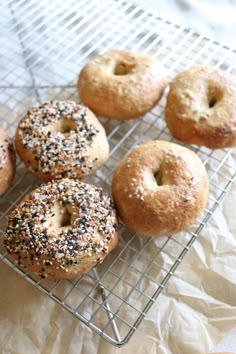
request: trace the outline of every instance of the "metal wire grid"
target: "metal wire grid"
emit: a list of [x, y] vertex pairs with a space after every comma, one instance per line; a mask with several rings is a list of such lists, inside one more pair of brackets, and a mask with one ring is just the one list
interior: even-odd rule
[[[194, 65], [214, 65], [235, 74], [235, 52], [224, 46], [200, 35], [157, 17], [125, 1], [106, 0], [101, 2], [84, 0], [52, 1], [14, 0], [3, 6], [3, 28], [5, 32], [1, 38], [2, 55], [0, 62], [2, 77], [0, 86], [1, 108], [1, 125], [13, 135], [18, 120], [35, 102], [53, 98], [78, 100], [75, 85], [79, 69], [94, 55], [109, 49], [124, 48], [146, 52], [158, 58], [167, 67], [169, 79], [185, 68]], [[15, 265], [0, 244], [1, 259], [35, 286], [47, 294], [97, 333], [114, 345], [121, 346], [128, 341], [202, 230], [236, 178], [236, 167], [230, 150], [211, 150], [189, 146], [197, 153], [205, 164], [208, 171], [210, 184], [210, 193], [208, 205], [202, 216], [191, 228], [169, 238], [145, 238], [130, 231], [125, 226], [121, 226], [119, 244], [100, 266], [78, 279], [53, 282], [47, 279], [41, 279]], [[93, 176], [88, 181], [101, 186], [109, 192], [112, 174], [121, 158], [136, 145], [147, 140], [158, 139], [174, 141], [169, 134], [163, 119], [165, 100], [165, 94], [158, 106], [139, 120], [124, 122], [101, 118], [109, 139], [111, 149], [110, 160]], [[2, 240], [7, 215], [27, 192], [34, 188], [39, 182], [26, 171], [22, 163], [18, 160], [16, 178], [11, 188], [0, 203], [0, 240]]]

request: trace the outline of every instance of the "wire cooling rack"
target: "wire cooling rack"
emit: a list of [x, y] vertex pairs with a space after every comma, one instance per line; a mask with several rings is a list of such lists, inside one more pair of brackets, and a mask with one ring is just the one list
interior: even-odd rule
[[[145, 52], [157, 57], [167, 69], [169, 80], [182, 70], [193, 65], [213, 65], [235, 74], [236, 55], [234, 51], [201, 35], [154, 16], [136, 6], [121, 0], [75, 0], [59, 1], [13, 0], [2, 3], [1, 50], [0, 67], [1, 71], [0, 92], [1, 104], [0, 108], [1, 126], [13, 136], [18, 121], [34, 103], [56, 98], [78, 100], [76, 89], [76, 80], [81, 67], [92, 57], [109, 49], [123, 48]], [[210, 185], [210, 193], [208, 205], [201, 216], [191, 228], [169, 238], [147, 238], [135, 234], [121, 225], [119, 245], [100, 266], [78, 279], [59, 281], [53, 281], [42, 279], [18, 267], [5, 252], [2, 242], [7, 215], [27, 192], [33, 189], [39, 182], [26, 171], [22, 164], [18, 159], [16, 177], [9, 191], [0, 202], [0, 258], [21, 275], [100, 335], [114, 345], [121, 346], [128, 341], [202, 230], [236, 178], [236, 167], [231, 150], [211, 150], [189, 146], [199, 155], [208, 170]], [[156, 107], [140, 119], [129, 121], [121, 121], [101, 119], [109, 138], [111, 152], [109, 161], [88, 181], [101, 186], [110, 193], [111, 177], [120, 159], [136, 145], [147, 140], [159, 139], [173, 141], [166, 127], [163, 117], [166, 93]]]

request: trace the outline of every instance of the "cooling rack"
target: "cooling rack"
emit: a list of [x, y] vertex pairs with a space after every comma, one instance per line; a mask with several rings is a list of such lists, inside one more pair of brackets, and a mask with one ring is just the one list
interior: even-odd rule
[[[235, 74], [236, 55], [234, 51], [227, 47], [194, 32], [157, 17], [127, 2], [120, 0], [73, 0], [61, 1], [11, 0], [2, 5], [2, 21], [0, 70], [1, 68], [0, 95], [1, 100], [0, 113], [1, 126], [13, 136], [18, 120], [34, 103], [56, 98], [78, 100], [76, 89], [76, 80], [81, 67], [92, 57], [109, 49], [120, 48], [143, 51], [159, 59], [167, 69], [169, 80], [185, 68], [195, 65], [213, 65]], [[27, 172], [21, 162], [17, 159], [17, 168], [15, 180], [7, 194], [0, 200], [0, 258], [21, 275], [113, 345], [121, 346], [127, 343], [153, 304], [196, 239], [202, 232], [206, 224], [236, 178], [236, 168], [232, 150], [210, 150], [193, 146], [187, 146], [196, 152], [205, 164], [209, 175], [210, 187], [209, 202], [200, 219], [187, 230], [169, 238], [162, 237], [157, 239], [143, 237], [132, 232], [122, 224], [120, 228], [120, 240], [117, 247], [100, 266], [81, 277], [73, 280], [53, 281], [42, 279], [18, 267], [5, 252], [2, 242], [7, 215], [27, 192], [40, 183]], [[140, 119], [128, 121], [107, 120], [100, 117], [108, 135], [111, 151], [109, 161], [87, 181], [102, 186], [109, 194], [110, 190], [111, 177], [120, 159], [138, 144], [148, 140], [157, 139], [173, 141], [166, 127], [163, 117], [166, 93], [155, 108]]]

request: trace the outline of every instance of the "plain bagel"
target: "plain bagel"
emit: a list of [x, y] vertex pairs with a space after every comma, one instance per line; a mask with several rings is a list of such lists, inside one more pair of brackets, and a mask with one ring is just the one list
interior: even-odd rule
[[184, 147], [169, 142], [161, 141], [151, 141], [140, 145], [130, 152], [127, 156], [122, 159], [113, 176], [112, 185], [112, 193], [119, 215], [124, 223], [132, 230], [147, 236], [169, 236], [182, 230], [190, 226], [201, 213], [206, 205], [208, 197], [208, 179], [206, 170], [202, 162], [194, 152]]
[[218, 68], [209, 67], [194, 67], [186, 70], [177, 75], [171, 83], [167, 99], [165, 114], [166, 123], [171, 133], [175, 138], [184, 142], [198, 145], [202, 145], [213, 149], [229, 147], [236, 145], [236, 78], [230, 74]]
[[86, 107], [78, 104], [72, 101], [59, 101], [55, 100], [32, 107], [20, 121], [17, 128], [15, 139], [16, 150], [27, 168], [33, 175], [45, 181], [49, 181], [55, 178], [69, 177], [82, 179], [93, 173], [97, 169], [108, 159], [109, 153], [109, 147], [105, 131], [103, 127], [93, 113]]
[[153, 108], [157, 103], [161, 97], [167, 83], [165, 70], [157, 60], [153, 57], [144, 53], [121, 50], [113, 50], [97, 56], [85, 65], [79, 74], [78, 83], [78, 92], [81, 99], [89, 108], [97, 114], [105, 117], [118, 119], [122, 120], [136, 118], [141, 116]]
[[110, 198], [104, 193], [102, 189], [82, 182], [70, 179], [61, 179], [42, 185], [27, 195], [9, 215], [4, 243], [8, 251], [18, 264], [43, 277], [49, 277], [57, 279], [70, 278], [83, 274], [102, 261], [118, 242], [116, 211]]

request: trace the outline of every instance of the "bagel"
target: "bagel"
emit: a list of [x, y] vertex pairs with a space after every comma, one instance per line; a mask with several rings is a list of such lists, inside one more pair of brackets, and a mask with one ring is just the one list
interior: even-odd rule
[[56, 178], [61, 178], [65, 177], [83, 179], [97, 170], [108, 159], [109, 153], [109, 147], [105, 131], [103, 127], [93, 113], [87, 108], [72, 101], [59, 101], [55, 100], [38, 105], [29, 110], [25, 116], [20, 121], [17, 128], [15, 138], [15, 144], [16, 150], [28, 170], [34, 175], [44, 181], [49, 181]]
[[119, 215], [122, 220], [131, 230], [147, 236], [169, 236], [178, 232], [190, 226], [201, 213], [206, 205], [208, 197], [208, 179], [206, 170], [202, 162], [194, 152], [186, 148], [173, 143], [162, 141], [151, 141], [140, 145], [134, 149], [126, 156], [120, 162], [114, 173], [112, 181], [112, 193]]
[[118, 229], [116, 213], [111, 200], [100, 188], [75, 180], [65, 178], [60, 180], [55, 180], [39, 187], [27, 195], [9, 215], [4, 239], [4, 243], [7, 250], [16, 261], [27, 269], [43, 277], [48, 277], [56, 279], [66, 279], [82, 275], [104, 259], [117, 243], [118, 239], [117, 229]]
[[218, 68], [209, 67], [194, 67], [186, 70], [177, 75], [171, 83], [166, 105], [165, 114], [166, 123], [172, 135], [177, 139], [186, 143], [199, 145], [213, 149], [231, 147], [236, 145], [236, 78], [230, 74]]
[[80, 99], [93, 111], [97, 114], [109, 118], [113, 118], [123, 120], [137, 118], [143, 115], [154, 107], [161, 97], [167, 83], [165, 70], [155, 58], [149, 55], [142, 53], [123, 50], [113, 50], [97, 56], [84, 66], [79, 75], [77, 85]]
[[14, 178], [15, 174], [16, 164], [15, 153], [12, 142], [7, 133], [1, 128], [0, 129], [0, 196], [1, 196], [6, 193], [6, 192], [9, 188]]

